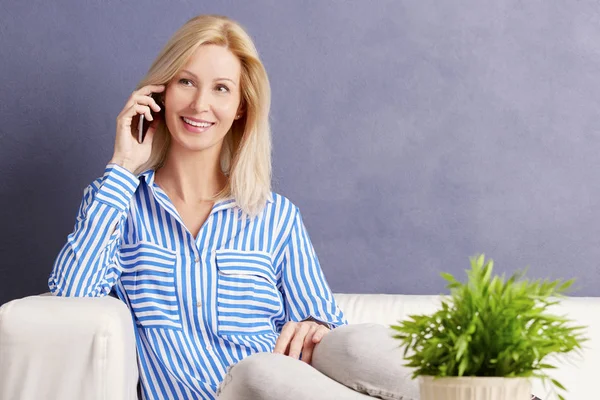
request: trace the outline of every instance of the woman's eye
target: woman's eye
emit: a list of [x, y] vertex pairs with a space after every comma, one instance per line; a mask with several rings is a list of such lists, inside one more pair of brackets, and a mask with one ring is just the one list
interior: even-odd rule
[[180, 79], [179, 82], [180, 83], [182, 83], [187, 86], [186, 82], [192, 82], [188, 79], [182, 78], [184, 79]]
[[217, 85], [216, 88], [217, 91], [223, 93], [229, 92], [229, 88], [227, 86], [223, 85]]

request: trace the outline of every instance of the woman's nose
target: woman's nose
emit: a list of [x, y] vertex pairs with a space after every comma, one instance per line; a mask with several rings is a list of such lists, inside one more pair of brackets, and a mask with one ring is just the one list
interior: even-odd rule
[[191, 107], [193, 109], [197, 111], [197, 112], [208, 111], [210, 107], [209, 102], [210, 102], [210, 98], [209, 94], [204, 92], [205, 91], [198, 91], [197, 93], [192, 100]]

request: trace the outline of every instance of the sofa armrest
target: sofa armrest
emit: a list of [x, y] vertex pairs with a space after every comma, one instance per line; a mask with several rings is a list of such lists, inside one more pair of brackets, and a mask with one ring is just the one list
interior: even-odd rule
[[122, 399], [126, 400], [137, 399], [136, 391], [138, 379], [134, 328], [130, 312], [120, 300], [112, 297], [92, 298], [73, 298], [39, 295], [11, 301], [0, 307], [0, 399], [17, 399], [21, 400], [38, 399]]

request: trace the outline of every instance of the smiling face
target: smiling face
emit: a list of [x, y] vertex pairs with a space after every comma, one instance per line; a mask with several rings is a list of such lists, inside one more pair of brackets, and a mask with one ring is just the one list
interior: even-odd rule
[[179, 147], [191, 151], [201, 151], [210, 150], [219, 154], [223, 140], [237, 116], [241, 98], [240, 87], [241, 62], [228, 48], [215, 45], [202, 45], [193, 54], [188, 62], [176, 76], [167, 85], [165, 97], [165, 119], [172, 138], [171, 146]]

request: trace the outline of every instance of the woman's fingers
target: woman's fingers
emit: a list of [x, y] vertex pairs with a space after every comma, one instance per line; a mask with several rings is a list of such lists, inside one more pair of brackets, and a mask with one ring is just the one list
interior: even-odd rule
[[160, 112], [161, 108], [156, 102], [152, 95], [155, 93], [159, 93], [165, 90], [165, 85], [148, 85], [143, 87], [136, 91], [134, 91], [128, 100], [127, 105], [132, 106], [136, 104], [140, 104], [148, 106], [152, 108], [156, 112]]
[[133, 104], [127, 111], [125, 115], [127, 117], [132, 118], [138, 115], [144, 114], [145, 118], [151, 121], [152, 120], [152, 116], [149, 107], [144, 105], [138, 104]]
[[135, 96], [130, 99], [127, 104], [130, 107], [128, 108], [135, 107], [137, 112], [137, 106], [141, 106], [146, 107], [149, 111], [151, 107], [154, 112], [158, 112], [162, 109], [151, 96]]
[[[134, 170], [150, 158], [152, 147], [152, 139], [156, 126], [155, 120], [161, 119], [153, 117], [152, 110], [159, 112], [161, 108], [152, 96], [153, 93], [165, 92], [166, 85], [147, 85], [131, 93], [116, 121], [117, 129], [115, 141], [115, 147], [112, 160], [123, 163], [127, 160], [127, 169]], [[151, 122], [149, 130], [151, 134], [146, 133], [146, 138], [141, 145], [138, 141], [138, 129], [141, 116], [142, 114], [147, 121]]]
[[145, 118], [149, 121], [152, 121], [154, 118], [150, 110], [150, 107], [143, 105], [139, 104], [136, 106], [136, 110], [138, 114], [144, 114]]
[[312, 338], [313, 343], [316, 344], [320, 342], [326, 333], [330, 332], [330, 329], [326, 327], [321, 325], [315, 333]]
[[151, 103], [150, 105], [155, 112], [160, 112], [161, 110], [161, 108], [157, 103], [153, 97], [150, 97], [151, 101]]
[[305, 341], [305, 339], [311, 328], [311, 323], [302, 323], [296, 331], [295, 334], [290, 343], [289, 356], [295, 359], [299, 359], [300, 355], [303, 350], [303, 346]]
[[147, 85], [143, 87], [134, 92], [134, 93], [148, 96], [155, 92], [161, 92], [165, 89], [165, 85]]
[[155, 112], [157, 112], [161, 111], [161, 107], [157, 104], [156, 100], [150, 95], [137, 95], [131, 99], [135, 102], [131, 104], [135, 104], [135, 103], [151, 107]]
[[312, 355], [314, 348], [321, 340], [325, 334], [329, 332], [329, 328], [312, 321], [303, 321], [298, 323], [294, 322], [289, 322], [285, 324], [277, 341], [273, 353], [286, 354], [293, 358], [298, 359], [301, 355], [301, 360], [305, 362], [310, 363], [312, 359]]
[[294, 335], [296, 329], [297, 323], [293, 322], [287, 322], [284, 326], [279, 337], [276, 342], [273, 353], [285, 354], [287, 348]]
[[301, 361], [305, 362], [309, 365], [312, 361], [312, 355], [315, 345], [313, 338], [315, 334], [318, 330], [318, 326], [312, 326], [309, 331], [305, 338], [302, 351], [302, 356]]

